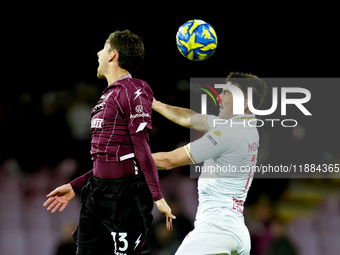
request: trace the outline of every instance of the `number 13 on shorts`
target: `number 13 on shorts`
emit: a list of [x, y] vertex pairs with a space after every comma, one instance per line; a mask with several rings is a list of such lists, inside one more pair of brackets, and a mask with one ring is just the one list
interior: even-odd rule
[[[129, 244], [126, 238], [127, 238], [127, 233], [125, 232], [121, 232], [117, 233], [115, 232], [111, 232], [112, 237], [113, 237], [115, 253], [117, 252], [117, 247], [120, 252], [125, 252], [128, 248]], [[138, 237], [136, 241], [135, 240], [135, 245], [133, 250], [135, 250], [138, 246], [140, 244], [141, 240], [142, 232]], [[119, 237], [117, 242], [116, 238], [117, 236]], [[117, 254], [119, 254], [118, 252]]]
[[[127, 234], [126, 232], [120, 232], [118, 233], [119, 237], [118, 241], [123, 244], [123, 247], [118, 247], [118, 250], [124, 252], [128, 247], [128, 241], [126, 240]], [[117, 233], [115, 232], [111, 232], [111, 234], [113, 238], [115, 249], [116, 252], [117, 250], [117, 244], [116, 237]]]

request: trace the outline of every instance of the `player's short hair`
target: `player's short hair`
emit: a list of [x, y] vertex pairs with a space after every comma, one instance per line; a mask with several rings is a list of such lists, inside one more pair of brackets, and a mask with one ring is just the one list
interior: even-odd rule
[[239, 87], [243, 92], [245, 96], [246, 99], [247, 97], [247, 88], [252, 86], [253, 90], [253, 106], [257, 109], [260, 107], [264, 100], [267, 94], [267, 85], [263, 80], [259, 78], [255, 75], [249, 73], [231, 72], [228, 76], [226, 80], [227, 84], [229, 82]]
[[116, 31], [113, 33], [111, 33], [106, 42], [110, 44], [110, 51], [115, 50], [118, 52], [118, 66], [130, 72], [136, 71], [142, 64], [144, 60], [144, 45], [141, 38], [137, 35], [133, 34], [128, 30], [122, 31]]

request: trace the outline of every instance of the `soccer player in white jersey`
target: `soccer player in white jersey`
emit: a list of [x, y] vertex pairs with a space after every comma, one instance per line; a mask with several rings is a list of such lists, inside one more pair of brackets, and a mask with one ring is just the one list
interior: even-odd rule
[[160, 102], [154, 99], [153, 104], [153, 109], [172, 121], [182, 126], [206, 132], [201, 138], [173, 151], [154, 153], [153, 157], [158, 169], [171, 169], [179, 166], [204, 162], [205, 171], [201, 172], [198, 182], [199, 205], [197, 211], [194, 230], [189, 233], [177, 250], [176, 255], [198, 255], [213, 254], [246, 255], [250, 253], [250, 236], [247, 228], [244, 223], [243, 206], [253, 178], [252, 167], [256, 164], [259, 142], [259, 137], [256, 125], [255, 115], [251, 113], [248, 107], [247, 88], [253, 87], [253, 104], [256, 109], [261, 105], [266, 95], [267, 88], [266, 83], [255, 75], [239, 73], [230, 73], [226, 81], [226, 85], [234, 85], [241, 89], [244, 95], [244, 115], [233, 115], [233, 95], [229, 89], [224, 89], [220, 95], [221, 101], [219, 116], [203, 115], [194, 112], [189, 109], [171, 106]]

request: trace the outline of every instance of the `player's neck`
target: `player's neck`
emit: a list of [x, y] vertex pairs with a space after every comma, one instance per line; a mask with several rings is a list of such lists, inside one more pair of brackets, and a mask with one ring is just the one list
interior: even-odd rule
[[110, 85], [121, 78], [123, 76], [127, 74], [128, 74], [130, 73], [126, 70], [121, 68], [118, 68], [117, 70], [110, 73], [106, 76], [107, 82], [108, 82], [108, 86]]
[[248, 109], [250, 108], [246, 108], [244, 112], [244, 114], [254, 114]]

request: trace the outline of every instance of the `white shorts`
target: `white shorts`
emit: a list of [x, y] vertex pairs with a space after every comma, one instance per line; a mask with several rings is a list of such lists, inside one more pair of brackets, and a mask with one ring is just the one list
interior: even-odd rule
[[212, 214], [204, 221], [196, 221], [194, 230], [189, 233], [183, 241], [175, 254], [176, 255], [211, 255], [215, 254], [244, 255], [249, 255], [250, 251], [250, 237], [249, 232], [243, 221], [243, 219], [235, 216], [222, 214], [223, 216], [218, 212], [209, 212]]

